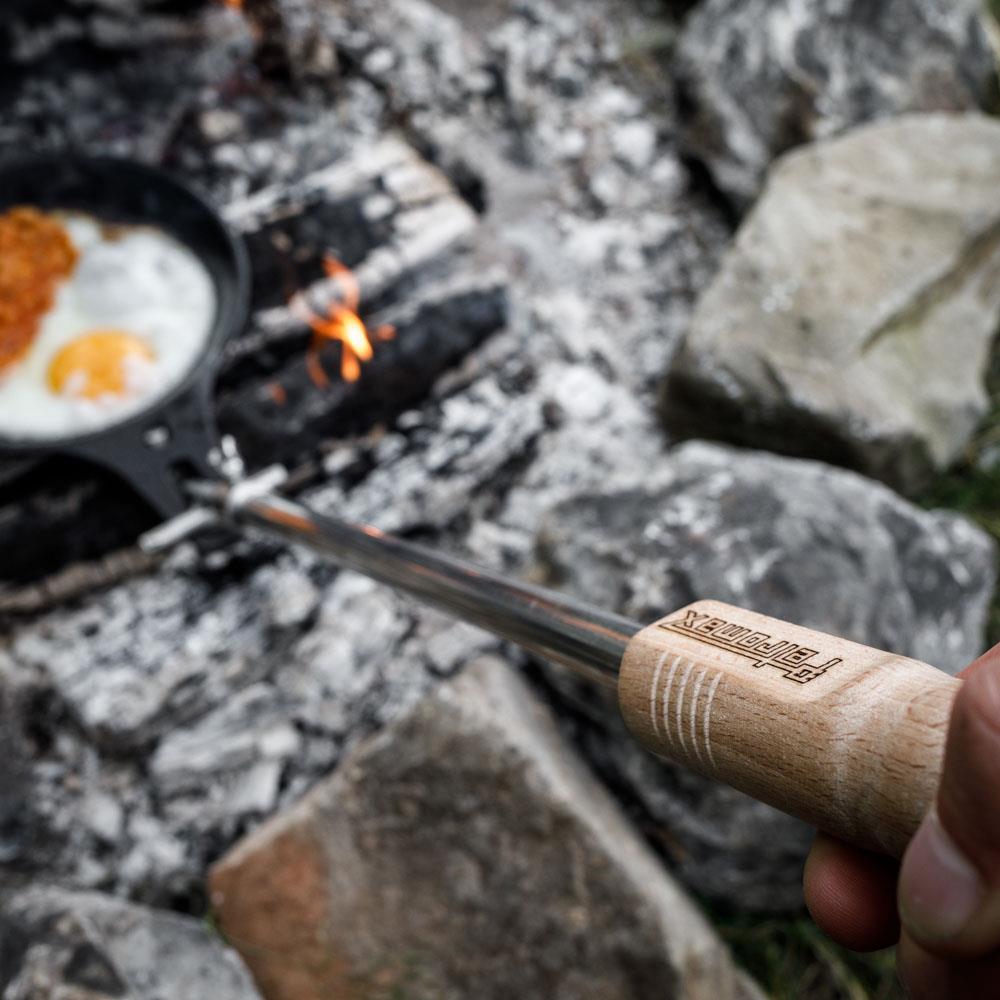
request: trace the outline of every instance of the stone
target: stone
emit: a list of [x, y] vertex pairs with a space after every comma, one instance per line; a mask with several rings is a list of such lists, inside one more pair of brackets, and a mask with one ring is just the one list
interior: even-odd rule
[[[676, 449], [658, 472], [636, 485], [562, 503], [549, 512], [538, 537], [538, 561], [541, 578], [601, 607], [620, 611], [639, 623], [649, 623], [696, 599], [713, 598], [929, 662], [954, 673], [982, 652], [984, 627], [996, 577], [995, 544], [979, 529], [957, 514], [917, 509], [881, 485], [831, 466], [693, 441]], [[812, 836], [804, 825], [737, 793], [643, 753], [629, 739], [615, 709], [602, 714], [600, 726], [582, 722], [578, 732], [585, 753], [612, 785], [646, 808], [648, 830], [667, 847], [681, 879], [707, 898], [747, 911], [792, 912], [801, 905], [801, 863]]]
[[673, 64], [691, 112], [684, 134], [688, 148], [707, 165], [716, 184], [741, 209], [757, 197], [766, 168], [776, 156], [804, 142], [832, 135], [858, 124], [907, 112], [972, 110], [985, 105], [996, 68], [981, 17], [982, 0], [887, 0], [874, 4], [851, 0], [704, 0], [687, 20]]
[[200, 920], [134, 906], [101, 894], [68, 892], [57, 888], [31, 887], [5, 896], [0, 903], [0, 995], [6, 1000], [29, 1000], [46, 996], [63, 1000], [150, 1000], [161, 997], [211, 997], [215, 1000], [260, 1000], [260, 996], [240, 958]]
[[701, 442], [690, 442], [675, 449], [656, 472], [639, 484], [569, 500], [549, 511], [538, 537], [539, 562], [549, 579], [557, 578], [592, 603], [620, 611], [640, 621], [651, 621], [695, 599], [714, 598], [931, 663], [952, 674], [982, 653], [984, 628], [996, 574], [996, 550], [990, 537], [966, 518], [950, 512], [922, 510], [884, 487], [852, 472], [818, 463]]
[[220, 926], [240, 947], [269, 1000], [310, 1000], [405, 994], [408, 1000], [547, 996], [569, 1000], [662, 997], [709, 998], [760, 997], [756, 987], [736, 970], [723, 944], [557, 734], [553, 720], [516, 674], [501, 660], [489, 656], [478, 659], [385, 730], [363, 743], [297, 806], [257, 830], [218, 864], [211, 873], [211, 896]]
[[985, 384], [1000, 316], [1000, 206], [995, 193], [1000, 163], [1000, 122], [972, 114], [905, 116], [891, 122], [868, 126], [788, 155], [773, 168], [763, 196], [740, 229], [715, 278], [698, 302], [685, 343], [672, 362], [660, 402], [668, 430], [680, 437], [716, 437], [846, 464], [910, 493], [957, 459], [989, 407]]

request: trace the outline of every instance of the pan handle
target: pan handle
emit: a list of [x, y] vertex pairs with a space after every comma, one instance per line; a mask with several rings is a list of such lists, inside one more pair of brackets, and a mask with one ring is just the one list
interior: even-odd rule
[[212, 395], [213, 379], [205, 378], [197, 381], [169, 403], [94, 437], [67, 447], [65, 452], [105, 467], [123, 478], [165, 519], [174, 517], [190, 508], [190, 500], [183, 488], [183, 480], [194, 478], [217, 478], [218, 468], [212, 457], [219, 454], [220, 439], [215, 419]]

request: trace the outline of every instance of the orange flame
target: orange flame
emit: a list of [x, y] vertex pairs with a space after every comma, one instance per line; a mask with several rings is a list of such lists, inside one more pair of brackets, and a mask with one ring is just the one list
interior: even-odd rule
[[[327, 277], [338, 279], [342, 301], [331, 303], [326, 318], [315, 314], [299, 292], [291, 299], [290, 308], [293, 314], [310, 326], [314, 334], [306, 360], [308, 371], [314, 383], [321, 388], [329, 386], [330, 380], [322, 366], [320, 353], [326, 341], [338, 341], [341, 345], [341, 375], [345, 381], [354, 382], [360, 379], [362, 363], [370, 361], [374, 354], [371, 336], [359, 314], [361, 295], [357, 279], [351, 270], [333, 256], [324, 257], [324, 269]], [[394, 339], [396, 329], [387, 325], [374, 330], [374, 338], [380, 342]]]
[[222, 0], [222, 3], [231, 10], [241, 11], [243, 7], [243, 0]]

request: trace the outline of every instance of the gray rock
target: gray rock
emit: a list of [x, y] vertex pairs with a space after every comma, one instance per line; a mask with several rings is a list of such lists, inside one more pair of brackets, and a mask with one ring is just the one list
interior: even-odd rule
[[773, 169], [765, 193], [740, 230], [715, 279], [699, 301], [686, 342], [674, 359], [660, 402], [669, 428], [679, 436], [718, 437], [847, 464], [909, 492], [956, 459], [989, 406], [984, 383], [1000, 318], [1000, 203], [996, 196], [1000, 164], [1000, 123], [979, 115], [925, 115], [869, 126], [789, 155]]
[[[819, 464], [692, 442], [676, 450], [660, 473], [638, 486], [561, 504], [552, 511], [539, 537], [540, 562], [548, 579], [600, 606], [621, 610], [640, 622], [652, 621], [695, 599], [714, 598], [930, 662], [951, 672], [963, 667], [981, 651], [984, 624], [995, 580], [995, 550], [990, 538], [966, 520], [950, 513], [919, 510], [883, 487], [852, 473]], [[673, 854], [681, 878], [700, 892], [743, 909], [790, 910], [800, 905], [800, 865], [810, 837], [803, 825], [731, 791], [645, 755], [630, 742], [615, 712], [608, 712], [598, 726], [584, 725], [581, 738], [590, 757], [612, 784], [644, 804], [651, 828]]]
[[988, 535], [959, 514], [920, 510], [885, 487], [849, 471], [816, 463], [693, 441], [676, 449], [657, 473], [638, 486], [565, 502], [549, 514], [538, 541], [545, 567], [593, 603], [620, 610], [639, 620], [651, 620], [695, 599], [714, 598], [929, 662], [954, 674], [982, 651], [984, 625], [995, 579], [995, 547]]
[[677, 68], [694, 111], [685, 136], [690, 147], [708, 166], [718, 186], [739, 205], [744, 207], [756, 197], [767, 165], [777, 155], [801, 143], [833, 134], [853, 125], [906, 112], [968, 110], [983, 106], [996, 68], [980, 15], [982, 0], [886, 0], [874, 4], [856, 0], [704, 0], [688, 20], [679, 45]]
[[53, 888], [30, 888], [4, 898], [0, 907], [0, 996], [5, 1000], [32, 1000], [43, 996], [63, 1000], [139, 1000], [209, 996], [216, 1000], [259, 1000], [260, 996], [239, 957], [222, 943], [202, 921], [125, 904], [109, 897], [88, 893], [72, 893]]
[[553, 721], [514, 672], [495, 657], [483, 657], [415, 707], [411, 713], [365, 743], [298, 806], [255, 832], [213, 870], [212, 895], [223, 930], [244, 949], [245, 958], [272, 1000], [335, 994], [344, 983], [377, 983], [382, 991], [402, 990], [410, 1000], [544, 996], [569, 1000], [663, 997], [718, 999], [761, 996], [736, 969], [719, 939], [559, 737]]

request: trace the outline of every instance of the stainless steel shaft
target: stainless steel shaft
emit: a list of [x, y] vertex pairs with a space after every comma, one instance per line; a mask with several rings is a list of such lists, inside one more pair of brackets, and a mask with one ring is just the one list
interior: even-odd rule
[[346, 568], [350, 568], [514, 642], [535, 653], [561, 663], [601, 683], [614, 686], [627, 643], [642, 627], [626, 619], [572, 600], [545, 589], [517, 582], [466, 562], [435, 553], [371, 527], [322, 516], [296, 503], [272, 495], [239, 502], [231, 497], [228, 512], [234, 523], [312, 547]]

